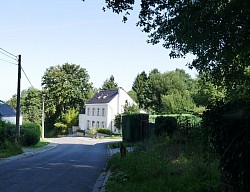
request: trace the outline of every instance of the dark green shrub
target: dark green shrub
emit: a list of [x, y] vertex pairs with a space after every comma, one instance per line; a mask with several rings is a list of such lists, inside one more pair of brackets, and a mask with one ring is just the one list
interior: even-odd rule
[[4, 143], [6, 141], [14, 142], [16, 137], [14, 136], [16, 135], [15, 130], [16, 126], [13, 124], [3, 121], [0, 120], [0, 143]]
[[100, 128], [96, 130], [98, 131], [96, 132], [109, 135], [110, 135], [114, 133], [110, 130], [106, 128]]
[[204, 115], [204, 124], [210, 134], [211, 141], [214, 148], [219, 157], [222, 175], [226, 180], [223, 182], [227, 182], [240, 192], [250, 191], [250, 185], [249, 181], [250, 175], [250, 157], [249, 153], [250, 145], [250, 102], [235, 101], [235, 102], [224, 104], [225, 103], [218, 104], [207, 111]]
[[148, 114], [128, 114], [130, 115], [126, 115], [122, 116], [122, 130], [123, 140], [129, 142], [135, 142], [143, 140], [146, 138], [148, 138], [151, 131], [148, 129], [150, 128], [148, 125]]
[[156, 136], [160, 136], [161, 135], [166, 134], [170, 136], [174, 135], [173, 134], [177, 129], [177, 122], [176, 118], [167, 116], [158, 116], [155, 120], [155, 125], [154, 132]]
[[24, 146], [32, 146], [37, 144], [40, 140], [40, 136], [41, 134], [40, 129], [40, 125], [33, 123], [25, 123], [21, 126], [20, 141], [21, 145]]

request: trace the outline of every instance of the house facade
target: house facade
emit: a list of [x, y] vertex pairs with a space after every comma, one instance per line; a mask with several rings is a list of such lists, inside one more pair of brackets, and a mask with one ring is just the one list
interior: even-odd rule
[[124, 112], [124, 108], [127, 103], [129, 105], [136, 104], [123, 88], [116, 88], [118, 89], [110, 90], [104, 90], [100, 91], [93, 96], [86, 104], [85, 106], [85, 110], [81, 113], [79, 115], [79, 128], [83, 130], [88, 130], [91, 128], [107, 128], [111, 130], [113, 132], [119, 132], [119, 131], [114, 125], [114, 120], [116, 115]]
[[[13, 124], [16, 124], [16, 113], [15, 108], [14, 110], [11, 106], [4, 102], [0, 100], [0, 119], [4, 121], [9, 122]], [[22, 125], [22, 116], [20, 116], [20, 125]]]

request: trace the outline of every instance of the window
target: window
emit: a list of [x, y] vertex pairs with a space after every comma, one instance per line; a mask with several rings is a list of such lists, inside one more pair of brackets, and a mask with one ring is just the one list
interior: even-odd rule
[[92, 128], [95, 127], [95, 121], [92, 121]]
[[100, 126], [100, 124], [98, 120], [97, 122], [97, 128], [101, 127]]
[[97, 108], [97, 116], [100, 116], [100, 108]]
[[106, 109], [102, 108], [102, 116], [105, 116], [105, 110]]
[[93, 108], [92, 111], [92, 116], [95, 116], [95, 108]]
[[87, 120], [87, 129], [91, 128], [90, 127], [90, 122], [91, 121]]
[[102, 124], [102, 128], [105, 128], [105, 122], [103, 120]]
[[90, 114], [90, 108], [87, 108], [87, 116], [91, 115]]

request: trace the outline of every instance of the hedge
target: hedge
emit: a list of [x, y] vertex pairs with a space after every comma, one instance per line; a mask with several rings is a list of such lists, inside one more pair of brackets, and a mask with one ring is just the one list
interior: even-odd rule
[[40, 140], [41, 131], [39, 130], [41, 129], [40, 125], [33, 123], [25, 122], [27, 123], [23, 123], [22, 127], [21, 125], [20, 138], [20, 142], [22, 146], [32, 146], [37, 144]]
[[211, 142], [215, 150], [219, 157], [221, 167], [222, 177], [225, 183], [232, 185], [237, 191], [242, 192], [250, 191], [250, 185], [249, 181], [250, 175], [250, 156], [249, 152], [250, 146], [250, 103], [243, 101], [236, 101], [234, 102], [217, 104], [215, 107], [213, 107], [204, 114], [204, 125], [207, 129], [210, 134]]

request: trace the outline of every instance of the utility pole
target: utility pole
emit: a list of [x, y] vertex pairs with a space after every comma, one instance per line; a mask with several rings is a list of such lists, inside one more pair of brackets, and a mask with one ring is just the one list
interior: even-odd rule
[[42, 138], [44, 141], [44, 96], [42, 92]]
[[21, 76], [21, 55], [18, 55], [18, 75], [17, 90], [17, 98], [16, 113], [16, 133], [17, 141], [19, 141], [20, 135], [20, 92]]

